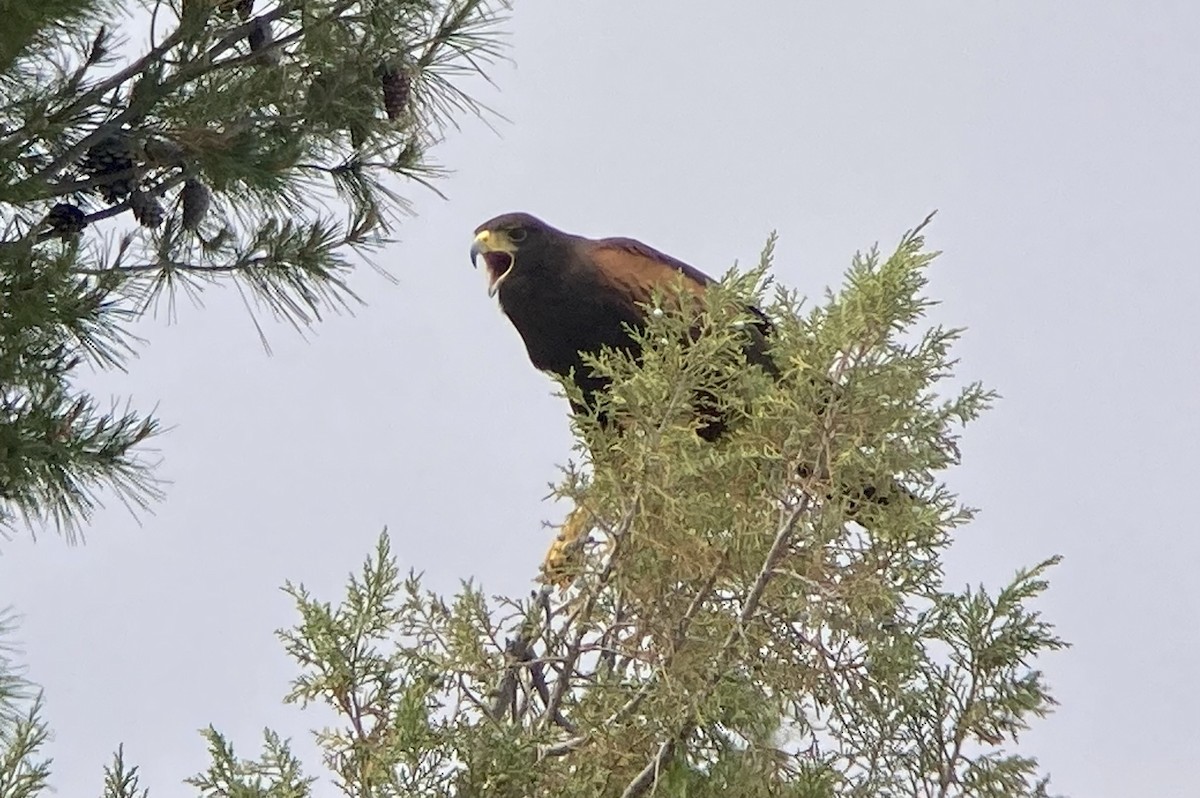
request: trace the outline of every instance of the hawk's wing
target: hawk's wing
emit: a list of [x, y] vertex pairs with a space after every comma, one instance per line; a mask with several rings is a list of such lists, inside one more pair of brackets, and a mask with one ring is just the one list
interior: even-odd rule
[[637, 303], [649, 303], [656, 288], [669, 289], [678, 284], [678, 278], [682, 277], [683, 287], [698, 297], [713, 280], [697, 269], [638, 241], [626, 238], [606, 238], [586, 242], [584, 248], [586, 256], [605, 279], [631, 301]]
[[[655, 289], [672, 290], [681, 284], [684, 290], [697, 297], [702, 297], [707, 287], [717, 281], [696, 268], [640, 242], [629, 238], [606, 238], [586, 241], [583, 247], [585, 256], [609, 285], [634, 306], [651, 302]], [[747, 310], [758, 319], [753, 325], [750, 345], [746, 352], [748, 359], [775, 374], [776, 368], [766, 355], [766, 338], [771, 334], [772, 326], [764, 313], [757, 307], [748, 306]]]

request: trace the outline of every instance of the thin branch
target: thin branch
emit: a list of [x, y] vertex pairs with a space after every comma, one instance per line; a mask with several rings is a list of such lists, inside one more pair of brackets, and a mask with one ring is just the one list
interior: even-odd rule
[[641, 502], [641, 486], [638, 485], [621, 520], [611, 534], [614, 541], [612, 553], [597, 577], [596, 583], [588, 594], [583, 607], [576, 619], [576, 631], [568, 647], [563, 669], [557, 681], [549, 704], [538, 722], [543, 726], [555, 717], [558, 712], [571, 680], [575, 665], [581, 652], [582, 641], [588, 630], [588, 623], [601, 590], [611, 577], [619, 547], [628, 534]]
[[[970, 726], [966, 720], [974, 708], [979, 688], [979, 676], [976, 659], [972, 651], [969, 689], [960, 711], [954, 734], [953, 748], [939, 775], [939, 790], [936, 798], [946, 798], [951, 786], [957, 782], [957, 774], [956, 770]], [[995, 620], [994, 611], [988, 622], [989, 631]]]
[[635, 798], [641, 795], [648, 789], [657, 782], [659, 774], [673, 754], [676, 746], [672, 740], [661, 744], [656, 754], [648, 764], [638, 773], [621, 794], [621, 798]]
[[[506, 656], [511, 663], [506, 669], [505, 674], [498, 688], [496, 697], [488, 711], [489, 716], [497, 720], [506, 706], [510, 705], [515, 696], [517, 686], [519, 669], [532, 659], [532, 643], [541, 633], [542, 625], [533, 623], [533, 612], [528, 612], [519, 636], [508, 641], [505, 646]], [[534, 599], [530, 607], [540, 609], [548, 600], [552, 586], [544, 585]]]
[[[809, 497], [804, 495], [778, 528], [770, 549], [739, 615], [737, 624], [727, 635], [712, 662], [719, 667], [744, 631], [746, 625], [751, 620], [783, 554], [787, 548], [801, 518], [808, 512], [810, 505]], [[662, 767], [672, 754], [677, 740], [684, 740], [694, 726], [693, 720], [688, 720], [673, 739], [661, 744], [656, 755], [630, 783], [622, 794], [622, 798], [635, 798], [655, 783]], [[648, 692], [648, 681], [631, 700], [617, 712], [618, 716], [628, 707], [631, 712]]]
[[778, 529], [769, 552], [760, 569], [755, 582], [738, 618], [739, 626], [730, 632], [722, 646], [720, 654], [724, 655], [732, 645], [736, 636], [742, 632], [754, 613], [781, 557], [789, 544], [796, 527], [800, 520], [810, 510], [810, 496], [804, 495]]
[[[726, 552], [693, 598], [680, 622], [673, 640], [672, 649], [658, 667], [656, 672], [661, 673], [669, 667], [675, 655], [681, 647], [691, 622], [710, 594], [717, 577], [728, 559], [728, 552]], [[653, 678], [648, 678], [634, 695], [607, 719], [606, 725], [612, 725], [628, 717], [649, 694], [655, 684]]]

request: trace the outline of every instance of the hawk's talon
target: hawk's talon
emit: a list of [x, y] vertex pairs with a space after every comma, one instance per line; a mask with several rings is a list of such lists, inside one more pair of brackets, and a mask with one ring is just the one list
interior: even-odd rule
[[542, 567], [541, 581], [564, 590], [571, 584], [577, 574], [582, 563], [582, 548], [588, 532], [587, 515], [583, 508], [576, 507], [565, 520], [546, 554]]

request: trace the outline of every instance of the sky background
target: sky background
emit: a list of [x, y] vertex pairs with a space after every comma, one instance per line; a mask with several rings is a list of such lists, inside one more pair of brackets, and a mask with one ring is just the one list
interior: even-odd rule
[[573, 233], [634, 236], [714, 274], [754, 261], [771, 229], [779, 232], [776, 279], [813, 295], [838, 282], [854, 251], [879, 241], [886, 250], [933, 208], [941, 209], [927, 239], [944, 253], [930, 273], [938, 321], [970, 328], [959, 350], [961, 378], [984, 380], [1005, 398], [967, 433], [951, 485], [982, 512], [949, 553], [949, 585], [1002, 583], [1017, 567], [1065, 554], [1039, 607], [1075, 647], [1041, 662], [1062, 708], [1022, 738], [1023, 751], [1039, 756], [1057, 791], [1076, 796], [1193, 796], [1200, 743], [1200, 588], [1194, 511], [1200, 431], [1200, 275], [1191, 241], [1200, 220], [1200, 3], [1187, 2], [748, 2], [706, 10], [700, 2], [519, 1], [509, 24], [514, 65], [500, 65], [480, 97], [510, 119], [495, 131], [470, 119], [436, 153], [456, 173], [440, 185], [449, 201], [412, 187], [417, 213], [381, 260], [400, 281], [395, 287], [364, 268], [353, 284], [370, 306], [321, 325], [306, 343], [283, 325], [268, 329], [275, 354], [266, 356], [235, 291], [211, 291], [202, 310], [183, 306], [176, 324], [150, 318], [136, 330], [149, 341], [127, 375], [96, 375], [90, 382], [102, 397], [129, 398], [173, 427], [159, 442], [170, 495], [139, 527], [119, 505], [99, 514], [81, 548], [49, 535], [7, 543], [0, 558], [0, 605], [12, 604], [24, 615], [19, 637], [30, 676], [46, 687], [59, 795], [99, 794], [102, 768], [119, 742], [157, 797], [193, 794], [181, 781], [207, 763], [198, 729], [211, 723], [255, 756], [264, 724], [290, 736], [319, 773], [307, 730], [318, 718], [279, 703], [295, 671], [271, 632], [296, 620], [281, 584], [290, 579], [333, 601], [386, 524], [402, 566], [425, 571], [428, 587], [450, 592], [467, 576], [500, 594], [526, 591], [562, 510], [542, 500], [570, 448], [567, 408], [549, 379], [531, 369], [520, 341], [467, 263], [473, 227], [501, 211], [528, 210]]

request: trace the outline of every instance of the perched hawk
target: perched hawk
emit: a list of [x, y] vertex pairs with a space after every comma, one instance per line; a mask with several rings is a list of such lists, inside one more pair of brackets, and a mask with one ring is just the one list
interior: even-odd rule
[[[603, 379], [592, 376], [580, 353], [596, 354], [604, 345], [638, 355], [637, 344], [626, 327], [641, 328], [646, 320], [646, 307], [656, 288], [671, 290], [681, 283], [684, 290], [700, 296], [715, 280], [691, 266], [635, 240], [624, 238], [591, 239], [563, 232], [526, 213], [507, 213], [483, 223], [476, 230], [471, 252], [473, 266], [482, 258], [487, 270], [489, 296], [498, 296], [499, 305], [521, 336], [534, 367], [573, 379], [586, 401], [608, 387]], [[776, 376], [779, 372], [767, 353], [766, 340], [772, 330], [768, 320], [758, 308], [747, 309], [758, 321], [748, 329], [746, 360]], [[715, 440], [726, 430], [726, 420], [706, 409], [701, 396], [696, 409], [701, 419], [698, 433], [707, 440]], [[855, 497], [887, 504], [887, 492], [867, 486]], [[564, 530], [563, 536], [578, 535], [581, 530]], [[566, 526], [581, 522], [575, 517]], [[552, 548], [548, 567], [556, 553]]]
[[[603, 379], [593, 376], [582, 361], [581, 353], [596, 354], [604, 346], [637, 354], [637, 344], [628, 331], [644, 324], [646, 307], [657, 287], [668, 291], [682, 283], [683, 290], [699, 296], [714, 280], [695, 268], [635, 240], [624, 238], [590, 239], [560, 231], [527, 213], [508, 213], [479, 225], [471, 251], [473, 265], [481, 256], [488, 272], [490, 296], [498, 295], [500, 307], [520, 333], [534, 367], [566, 377], [571, 372], [586, 401], [607, 387]], [[774, 374], [777, 369], [766, 354], [766, 339], [771, 324], [758, 308], [746, 308], [759, 320], [750, 331], [745, 352], [748, 361]], [[726, 428], [725, 420], [698, 407], [702, 420], [698, 433], [707, 440], [715, 440]]]

